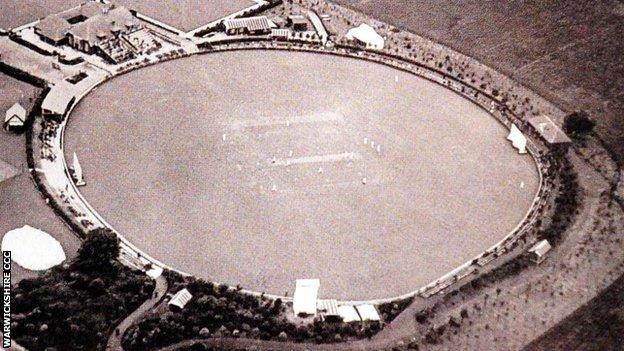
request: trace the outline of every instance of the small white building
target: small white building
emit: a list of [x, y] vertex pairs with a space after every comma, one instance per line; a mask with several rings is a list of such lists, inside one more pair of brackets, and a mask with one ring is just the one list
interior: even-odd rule
[[185, 288], [176, 293], [171, 299], [167, 305], [171, 308], [182, 310], [186, 305], [192, 298], [192, 294]]
[[529, 253], [532, 261], [538, 264], [542, 262], [545, 258], [546, 253], [550, 251], [552, 247], [548, 241], [548, 240], [544, 239], [535, 244], [535, 245], [528, 250]]
[[362, 321], [355, 307], [351, 305], [343, 305], [338, 307], [338, 313], [342, 319], [344, 323], [358, 322]]
[[346, 38], [366, 47], [366, 48], [380, 50], [384, 48], [385, 42], [384, 38], [375, 31], [372, 27], [367, 24], [362, 24], [355, 28], [350, 29], [346, 34]]
[[362, 321], [377, 322], [379, 322], [381, 319], [378, 312], [374, 306], [370, 304], [365, 304], [361, 305], [354, 306], [357, 311]]
[[16, 128], [20, 128], [24, 126], [26, 119], [26, 110], [20, 103], [16, 103], [6, 111], [5, 115], [4, 124], [4, 129], [9, 130]]
[[317, 304], [318, 292], [320, 285], [320, 279], [296, 279], [296, 287], [293, 298], [293, 308], [296, 316], [303, 315], [309, 315], [316, 316], [317, 312]]
[[272, 29], [271, 32], [270, 37], [273, 39], [280, 41], [285, 41], [289, 39], [291, 35], [291, 31], [288, 29]]

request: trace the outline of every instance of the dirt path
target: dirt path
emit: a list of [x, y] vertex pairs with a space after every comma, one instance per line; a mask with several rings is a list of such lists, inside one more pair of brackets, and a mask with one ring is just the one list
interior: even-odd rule
[[106, 348], [107, 351], [114, 351], [123, 350], [121, 343], [122, 337], [127, 329], [138, 321], [157, 304], [159, 303], [167, 291], [168, 286], [165, 278], [161, 275], [156, 280], [156, 285], [152, 297], [146, 301], [127, 317], [117, 326], [109, 338]]

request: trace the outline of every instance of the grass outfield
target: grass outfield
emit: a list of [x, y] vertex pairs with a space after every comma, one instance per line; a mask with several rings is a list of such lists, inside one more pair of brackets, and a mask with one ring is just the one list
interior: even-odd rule
[[[255, 51], [222, 53], [188, 58], [142, 69], [117, 78], [87, 96], [72, 115], [66, 134], [67, 156], [77, 151], [89, 185], [81, 190], [92, 205], [133, 243], [167, 264], [202, 277], [272, 293], [292, 292], [295, 278], [321, 278], [321, 296], [359, 299], [383, 297], [406, 293], [429, 282], [483, 251], [506, 235], [523, 218], [537, 189], [537, 171], [530, 155], [519, 156], [505, 139], [507, 130], [484, 111], [450, 91], [409, 74], [369, 62], [315, 54]], [[370, 146], [371, 141], [381, 145], [380, 152]]]
[[624, 64], [624, 4], [620, 1], [520, 1], [514, 0], [500, 1], [492, 0], [473, 2], [458, 0], [442, 0], [407, 1], [385, 0], [368, 1], [362, 0], [331, 0], [341, 4], [346, 4], [379, 19], [441, 42], [483, 62], [510, 76], [567, 110], [586, 109], [599, 121], [598, 130], [620, 163], [624, 162]]

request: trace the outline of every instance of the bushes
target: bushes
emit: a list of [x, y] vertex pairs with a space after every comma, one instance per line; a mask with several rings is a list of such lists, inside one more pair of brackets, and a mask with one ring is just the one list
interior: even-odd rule
[[[115, 325], [123, 318], [134, 310], [151, 295], [154, 288], [154, 282], [143, 274], [123, 266], [115, 260], [99, 261], [100, 268], [94, 271], [92, 258], [84, 255], [80, 255], [73, 263], [53, 268], [38, 278], [22, 280], [14, 289], [13, 318], [12, 329], [16, 342], [30, 350], [44, 350], [48, 348], [55, 348], [59, 350], [102, 350]], [[83, 247], [96, 244], [88, 238]], [[98, 240], [102, 238], [97, 234], [92, 237]]]
[[577, 175], [573, 169], [571, 163], [567, 158], [563, 158], [560, 168], [560, 182], [559, 191], [555, 199], [555, 208], [549, 225], [545, 228], [541, 229], [538, 235], [541, 239], [546, 239], [553, 244], [557, 244], [562, 240], [562, 236], [570, 225], [580, 203], [580, 195], [579, 197], [580, 188], [578, 182]]
[[592, 132], [596, 124], [594, 120], [590, 119], [589, 115], [586, 111], [580, 110], [582, 111], [576, 111], [566, 116], [564, 121], [563, 128], [565, 132], [574, 136], [580, 136], [588, 134]]
[[128, 330], [123, 339], [123, 343], [126, 350], [141, 350], [160, 347], [187, 339], [237, 335], [265, 339], [277, 339], [282, 332], [290, 333], [295, 330], [295, 326], [284, 318], [284, 307], [281, 300], [274, 301], [264, 298], [242, 293], [236, 289], [231, 289], [223, 285], [217, 285], [203, 280], [190, 277], [183, 277], [176, 273], [168, 271], [164, 273], [170, 285], [170, 291], [174, 292], [187, 288], [194, 297], [183, 310], [179, 312], [168, 311], [157, 315], [150, 316]]
[[114, 233], [109, 229], [99, 228], [90, 232], [85, 242], [81, 246], [78, 252], [79, 261], [82, 263], [91, 263], [95, 266], [109, 266], [112, 260], [115, 260], [120, 255], [120, 241], [115, 233]]
[[415, 297], [409, 297], [404, 299], [403, 299], [392, 302], [381, 304], [378, 308], [383, 320], [388, 323], [392, 321], [412, 303]]

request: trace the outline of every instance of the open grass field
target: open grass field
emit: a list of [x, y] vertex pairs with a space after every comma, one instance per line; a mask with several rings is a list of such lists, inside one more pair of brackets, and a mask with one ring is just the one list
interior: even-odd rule
[[[68, 258], [74, 258], [80, 242], [45, 203], [30, 177], [26, 168], [26, 161], [25, 140], [23, 135], [16, 135], [8, 133], [2, 129], [0, 133], [0, 237], [10, 230], [27, 225], [41, 229], [49, 233], [60, 241]], [[4, 120], [4, 111], [18, 101], [27, 102], [30, 97], [35, 96], [37, 89], [30, 85], [0, 73], [0, 109]], [[16, 283], [23, 278], [33, 276], [37, 273], [23, 269], [15, 264], [12, 268], [12, 282]]]
[[[75, 257], [80, 241], [63, 223], [46, 204], [39, 193], [25, 168], [26, 161], [25, 142], [24, 137], [11, 135], [2, 130], [0, 134], [0, 160], [21, 173], [6, 180], [0, 180], [0, 239], [8, 231], [27, 225], [46, 231], [59, 241], [69, 259]], [[36, 276], [35, 272], [26, 270], [14, 264], [12, 268], [12, 283], [17, 283], [23, 278]], [[9, 78], [0, 74], [0, 81]], [[4, 100], [0, 93], [0, 101]]]
[[537, 170], [530, 155], [519, 156], [505, 139], [507, 130], [486, 112], [445, 88], [403, 72], [366, 61], [314, 54], [261, 51], [244, 51], [199, 56], [153, 66], [114, 79], [86, 97], [72, 115], [66, 134], [67, 155], [78, 152], [89, 185], [81, 190], [89, 202], [117, 229], [136, 245], [171, 266], [202, 277], [272, 293], [292, 292], [296, 278], [321, 278], [321, 296], [357, 299], [385, 297], [408, 292], [432, 281], [491, 246], [513, 229], [526, 213], [537, 189]]
[[53, 13], [59, 12], [78, 5], [86, 0], [0, 0], [0, 28], [14, 28], [29, 23]]
[[598, 130], [620, 162], [624, 162], [624, 41], [624, 3], [617, 0], [589, 1], [566, 0], [562, 1], [523, 1], [517, 0], [499, 1], [427, 0], [423, 1], [397, 0], [336, 0], [341, 4], [345, 4], [380, 19], [445, 44], [468, 55], [476, 58], [510, 76], [567, 110], [586, 109], [599, 121]]
[[117, 0], [117, 2], [129, 8], [168, 24], [184, 31], [190, 31], [204, 25], [233, 13], [244, 9], [255, 4], [256, 2], [249, 0], [166, 0]]
[[624, 276], [617, 280], [605, 291], [580, 308], [562, 322], [557, 328], [553, 328], [524, 348], [523, 351], [581, 350], [586, 351], [621, 351], [624, 344], [624, 298]]

